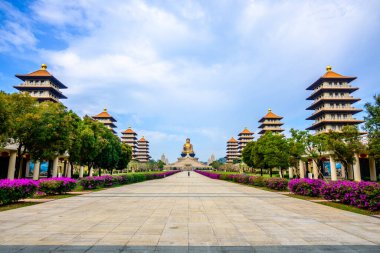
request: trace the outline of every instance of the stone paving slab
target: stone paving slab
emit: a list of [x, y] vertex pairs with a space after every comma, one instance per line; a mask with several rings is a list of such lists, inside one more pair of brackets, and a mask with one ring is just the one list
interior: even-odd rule
[[263, 190], [223, 181], [210, 179], [195, 173], [188, 177], [186, 173], [179, 173], [164, 179], [154, 180], [120, 187], [7, 211], [0, 213], [0, 252], [307, 252], [380, 252], [380, 219], [353, 213]]

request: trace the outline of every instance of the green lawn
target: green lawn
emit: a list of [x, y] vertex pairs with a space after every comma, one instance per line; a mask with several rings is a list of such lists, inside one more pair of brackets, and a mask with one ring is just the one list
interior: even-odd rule
[[0, 212], [14, 209], [23, 207], [30, 206], [37, 204], [39, 203], [33, 202], [16, 202], [18, 203], [13, 203], [5, 205], [0, 205]]

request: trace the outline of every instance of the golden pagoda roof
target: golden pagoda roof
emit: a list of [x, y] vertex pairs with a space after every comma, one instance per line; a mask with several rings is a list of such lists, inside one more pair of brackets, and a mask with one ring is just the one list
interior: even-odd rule
[[122, 134], [131, 133], [136, 133], [130, 128], [132, 127], [128, 127], [128, 129], [126, 129], [126, 130], [122, 132]]
[[263, 122], [266, 119], [280, 119], [284, 118], [273, 113], [271, 109], [268, 109], [268, 113], [263, 117], [259, 120], [259, 122]]
[[106, 108], [104, 108], [104, 110], [100, 113], [97, 115], [93, 116], [93, 118], [102, 118], [109, 119], [114, 122], [116, 122], [116, 120], [108, 113]]
[[331, 81], [331, 79], [336, 80], [344, 80], [350, 82], [356, 79], [358, 77], [348, 76], [344, 76], [333, 71], [331, 66], [327, 66], [326, 69], [326, 73], [322, 76], [316, 81], [307, 88], [307, 90], [312, 90], [317, 86], [324, 81], [328, 80]]
[[232, 138], [228, 141], [226, 142], [231, 143], [238, 142], [234, 137], [230, 137]]
[[39, 78], [37, 77], [43, 78], [50, 79], [62, 89], [66, 89], [67, 87], [63, 84], [50, 73], [45, 69], [47, 69], [47, 65], [46, 64], [42, 64], [40, 69], [36, 71], [32, 72], [28, 74], [16, 74], [15, 76], [24, 81], [28, 79]]
[[139, 142], [148, 142], [145, 138], [144, 136], [137, 141]]
[[239, 132], [239, 136], [243, 134], [253, 134], [253, 132], [251, 132], [251, 131], [246, 128], [248, 127], [245, 127], [243, 131], [240, 133]]

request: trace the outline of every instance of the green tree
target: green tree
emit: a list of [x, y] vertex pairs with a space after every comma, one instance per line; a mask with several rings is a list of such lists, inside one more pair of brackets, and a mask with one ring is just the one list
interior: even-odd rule
[[299, 176], [299, 161], [301, 160], [305, 160], [306, 150], [306, 141], [310, 134], [306, 131], [296, 130], [292, 128], [293, 129], [290, 129], [291, 136], [288, 140], [289, 148], [289, 158], [290, 158], [289, 162], [292, 167], [297, 168], [295, 175]]
[[256, 142], [255, 141], [251, 141], [250, 143], [249, 141], [242, 151], [242, 160], [246, 165], [252, 169], [252, 173], [253, 172], [255, 165], [254, 160], [254, 156], [253, 154]]
[[4, 146], [9, 136], [9, 129], [11, 117], [8, 104], [8, 95], [0, 90], [0, 147]]
[[328, 151], [327, 142], [326, 138], [327, 138], [326, 134], [321, 134], [313, 135], [308, 133], [306, 136], [305, 141], [305, 146], [307, 155], [317, 164], [318, 168], [318, 178], [324, 179], [323, 178], [323, 172], [322, 174], [323, 168], [324, 156], [323, 156], [326, 151]]
[[119, 158], [119, 160], [117, 164], [117, 168], [118, 170], [122, 170], [126, 168], [127, 168], [129, 162], [131, 161], [132, 157], [132, 149], [128, 144], [122, 143], [121, 146]]
[[259, 138], [256, 145], [257, 149], [256, 153], [257, 152], [262, 159], [258, 164], [259, 164], [261, 168], [269, 169], [269, 173], [272, 178], [272, 169], [276, 167], [280, 169], [281, 171], [289, 166], [289, 146], [286, 139], [283, 135], [279, 134], [275, 134], [271, 132], [267, 132]]
[[326, 139], [327, 149], [333, 153], [334, 158], [342, 163], [346, 178], [347, 179], [348, 174], [347, 172], [348, 164], [352, 164], [355, 158], [355, 154], [363, 150], [363, 146], [360, 140], [360, 134], [356, 126], [345, 126], [339, 131], [331, 131], [326, 135]]
[[163, 161], [159, 160], [157, 162], [157, 166], [159, 169], [163, 169], [165, 164]]
[[368, 133], [368, 143], [369, 155], [373, 157], [377, 160], [380, 160], [380, 95], [376, 95], [375, 94], [374, 99], [375, 100], [373, 104], [369, 103], [365, 103], [365, 107], [367, 115], [364, 117], [365, 121], [365, 129]]
[[214, 168], [216, 170], [220, 169], [223, 164], [223, 162], [222, 164], [219, 160], [215, 160], [217, 161], [212, 161], [214, 162], [210, 163], [210, 166]]

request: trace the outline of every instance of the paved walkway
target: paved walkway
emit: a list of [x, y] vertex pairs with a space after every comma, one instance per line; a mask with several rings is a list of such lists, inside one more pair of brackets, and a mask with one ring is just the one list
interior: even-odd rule
[[0, 213], [0, 252], [169, 252], [305, 252], [380, 252], [380, 219], [356, 214], [262, 190], [223, 181], [209, 179], [193, 172], [189, 178], [186, 173], [179, 173], [165, 179], [144, 182], [59, 200]]

